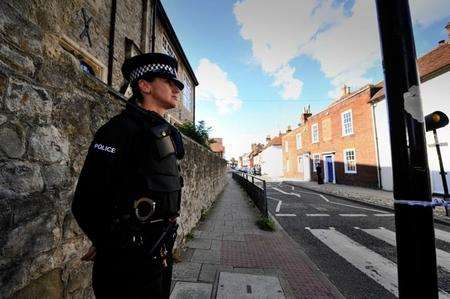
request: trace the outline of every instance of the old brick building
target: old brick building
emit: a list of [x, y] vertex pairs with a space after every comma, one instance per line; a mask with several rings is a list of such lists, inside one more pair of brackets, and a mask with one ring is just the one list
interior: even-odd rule
[[316, 166], [320, 165], [325, 182], [332, 183], [353, 185], [378, 188], [378, 180], [377, 157], [375, 145], [372, 112], [369, 102], [371, 98], [381, 87], [367, 85], [356, 91], [352, 92], [344, 85], [341, 97], [332, 103], [325, 109], [313, 115], [307, 109], [301, 114], [299, 127], [293, 129], [289, 128], [282, 138], [283, 172], [285, 178], [297, 178], [307, 180], [317, 180]]

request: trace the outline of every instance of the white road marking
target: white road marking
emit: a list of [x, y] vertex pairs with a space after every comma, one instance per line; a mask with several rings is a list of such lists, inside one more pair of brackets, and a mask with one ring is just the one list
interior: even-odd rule
[[274, 187], [273, 189], [279, 192], [284, 194], [289, 195], [298, 196], [296, 197], [301, 198], [301, 195], [294, 193], [290, 192], [286, 192], [280, 189]]
[[391, 261], [359, 244], [338, 231], [322, 229], [311, 229], [310, 232], [335, 252], [354, 266], [359, 270], [367, 275], [385, 288], [396, 296], [398, 296], [397, 269], [396, 265]]
[[396, 216], [392, 213], [385, 213], [383, 214], [374, 214], [374, 216], [379, 217], [391, 217]]
[[282, 201], [280, 200], [277, 205], [276, 208], [275, 212], [278, 213], [279, 212], [281, 207]]
[[437, 229], [435, 229], [435, 238], [439, 239], [445, 242], [450, 243], [450, 232], [445, 231]]
[[328, 199], [323, 195], [321, 194], [316, 194], [318, 195], [326, 201], [332, 204], [344, 206], [351, 207], [353, 208], [366, 210], [371, 211], [383, 213], [383, 211], [374, 209], [367, 208], [355, 206], [352, 205], [339, 203], [333, 202]]
[[[354, 266], [359, 270], [367, 275], [385, 288], [393, 294], [398, 297], [397, 268], [396, 264], [373, 251], [363, 246], [339, 232], [335, 230], [317, 229], [308, 229], [311, 233], [325, 244], [331, 249]], [[439, 289], [439, 298], [450, 298], [449, 294]]]
[[339, 216], [346, 217], [367, 217], [367, 215], [365, 214], [339, 214]]
[[294, 217], [297, 215], [293, 214], [275, 214], [276, 216], [281, 217]]
[[[365, 232], [389, 244], [393, 246], [396, 246], [396, 237], [395, 232], [392, 231], [384, 228], [382, 229], [361, 229]], [[436, 254], [437, 264], [443, 269], [448, 272], [450, 272], [450, 254], [442, 250], [438, 249], [436, 249]]]
[[331, 215], [328, 214], [306, 214], [306, 216], [311, 217], [326, 217]]

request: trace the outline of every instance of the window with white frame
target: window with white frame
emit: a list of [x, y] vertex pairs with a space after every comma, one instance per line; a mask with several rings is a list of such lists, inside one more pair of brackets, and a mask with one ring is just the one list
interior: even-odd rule
[[298, 171], [299, 173], [303, 173], [303, 160], [302, 156], [298, 156]]
[[285, 152], [288, 152], [288, 141], [285, 141]]
[[290, 170], [289, 159], [286, 159], [286, 172], [289, 172]]
[[356, 165], [356, 154], [355, 149], [345, 149], [343, 155], [344, 153], [344, 167], [345, 173], [355, 173], [357, 172]]
[[313, 124], [311, 127], [311, 133], [312, 139], [312, 143], [316, 143], [319, 142], [319, 135], [318, 124]]
[[297, 134], [296, 135], [296, 147], [297, 149], [301, 149], [302, 147], [302, 141], [301, 134], [299, 133]]
[[320, 166], [320, 154], [313, 154], [313, 172], [316, 172], [316, 168], [319, 164]]
[[352, 112], [351, 110], [347, 110], [341, 114], [342, 126], [342, 135], [345, 136], [353, 134], [353, 127]]

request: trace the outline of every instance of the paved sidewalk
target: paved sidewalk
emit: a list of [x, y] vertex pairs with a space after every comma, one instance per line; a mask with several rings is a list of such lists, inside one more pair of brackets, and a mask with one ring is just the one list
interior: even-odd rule
[[[321, 193], [333, 195], [379, 206], [380, 207], [385, 207], [393, 209], [393, 192], [375, 189], [366, 188], [354, 186], [334, 184], [324, 184], [320, 185], [314, 181], [297, 181], [286, 179], [284, 183], [296, 186]], [[449, 217], [445, 217], [445, 207], [436, 207], [434, 210], [434, 215], [445, 222], [450, 221]]]
[[[229, 182], [211, 210], [206, 220], [200, 224], [194, 232], [194, 238], [187, 243], [182, 255], [183, 261], [174, 265], [173, 277], [174, 285], [171, 298], [229, 298], [229, 296], [251, 298], [283, 298], [283, 293], [285, 298], [343, 298], [339, 292], [318, 269], [301, 250], [298, 245], [279, 226], [275, 232], [266, 232], [259, 229], [255, 223], [258, 218], [258, 213], [243, 190], [229, 177]], [[269, 293], [274, 291], [273, 282], [281, 286], [276, 296]], [[227, 293], [227, 289], [231, 284], [234, 294]], [[233, 277], [238, 278], [232, 282]]]

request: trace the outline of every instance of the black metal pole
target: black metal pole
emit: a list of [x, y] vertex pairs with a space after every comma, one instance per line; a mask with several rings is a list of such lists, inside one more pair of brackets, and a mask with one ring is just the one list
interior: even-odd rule
[[[447, 187], [446, 173], [444, 169], [439, 143], [436, 129], [433, 129], [433, 132], [438, 158], [440, 169], [440, 173], [442, 181], [444, 192], [444, 200], [446, 201], [449, 199], [448, 186]], [[446, 212], [446, 216], [449, 216], [449, 210], [447, 206], [445, 208]]]
[[394, 184], [395, 214], [399, 294], [400, 298], [438, 298], [436, 260], [433, 220], [433, 211], [431, 206], [415, 206], [404, 203], [408, 201], [418, 201], [431, 202], [431, 194], [424, 128], [424, 119], [422, 111], [416, 62], [416, 56], [409, 5], [407, 0], [376, 0], [385, 82], [385, 89], [389, 118]]

